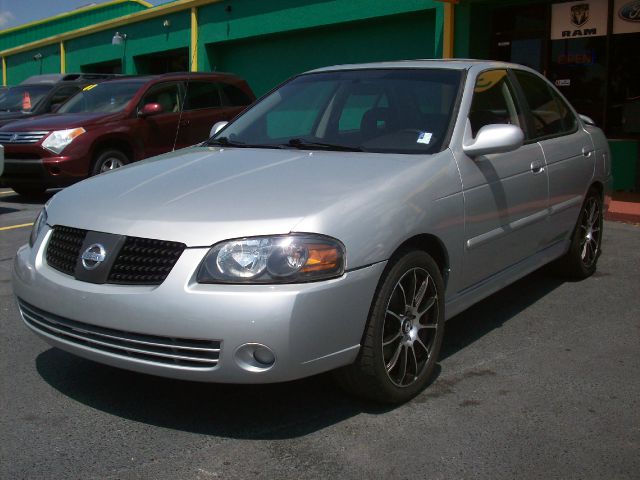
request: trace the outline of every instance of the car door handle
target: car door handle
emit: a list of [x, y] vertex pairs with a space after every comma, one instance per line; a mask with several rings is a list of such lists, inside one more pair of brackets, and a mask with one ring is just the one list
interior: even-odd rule
[[535, 161], [531, 163], [531, 170], [533, 174], [538, 174], [544, 172], [544, 166], [542, 163]]
[[593, 150], [590, 150], [588, 146], [587, 148], [586, 146], [582, 148], [582, 152], [583, 156], [588, 157], [586, 158], [590, 157], [593, 152]]
[[180, 122], [180, 126], [183, 127], [189, 126], [190, 125], [190, 121], [188, 120], [184, 120]]

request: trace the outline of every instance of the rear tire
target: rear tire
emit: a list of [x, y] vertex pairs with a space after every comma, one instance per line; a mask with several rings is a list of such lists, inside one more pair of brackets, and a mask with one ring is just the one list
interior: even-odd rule
[[572, 235], [570, 247], [567, 253], [555, 262], [553, 266], [557, 274], [573, 279], [580, 280], [590, 276], [596, 271], [598, 259], [601, 253], [601, 248], [603, 228], [603, 204], [601, 195], [597, 190], [591, 189], [588, 193], [582, 206], [576, 226]]
[[119, 168], [129, 163], [128, 157], [122, 152], [115, 149], [109, 149], [101, 152], [97, 155], [94, 161], [89, 175], [92, 176]]
[[10, 187], [19, 195], [31, 199], [35, 199], [39, 198], [43, 196], [47, 189], [43, 186], [36, 185], [34, 186], [20, 186]]
[[365, 399], [390, 404], [396, 404], [406, 402], [422, 391], [430, 381], [437, 361], [444, 333], [444, 286], [441, 273], [435, 261], [424, 251], [409, 250], [401, 253], [391, 260], [383, 275], [375, 295], [358, 357], [354, 363], [335, 372], [339, 384], [347, 391]]

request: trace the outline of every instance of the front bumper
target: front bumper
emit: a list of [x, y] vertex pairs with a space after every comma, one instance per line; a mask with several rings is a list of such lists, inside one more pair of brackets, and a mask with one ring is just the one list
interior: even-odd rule
[[66, 148], [63, 155], [56, 155], [43, 148], [40, 144], [28, 144], [22, 145], [6, 144], [5, 149], [5, 170], [0, 178], [0, 184], [7, 186], [25, 186], [34, 185], [50, 187], [62, 187], [70, 185], [87, 177], [90, 163], [88, 153], [83, 149]]
[[[228, 383], [263, 383], [285, 381], [308, 376], [348, 364], [355, 360], [376, 286], [384, 268], [385, 262], [348, 272], [338, 279], [313, 283], [285, 285], [205, 285], [194, 282], [195, 271], [209, 248], [190, 248], [185, 250], [165, 281], [158, 287], [91, 284], [79, 281], [48, 266], [42, 252], [52, 231], [46, 231], [32, 249], [25, 245], [19, 250], [14, 263], [13, 282], [14, 292], [21, 302], [52, 319], [60, 318], [72, 323], [80, 322], [110, 336], [114, 332], [124, 332], [132, 338], [201, 341], [219, 342], [219, 355], [215, 365], [195, 366], [179, 362], [175, 364], [157, 361], [90, 342], [79, 341], [71, 335], [57, 335], [30, 320], [26, 322], [28, 326], [52, 345], [83, 357], [114, 366], [151, 374], [189, 380]], [[265, 345], [273, 351], [277, 360], [270, 368], [261, 370], [249, 368], [236, 353], [239, 347], [249, 343]], [[26, 319], [34, 314], [27, 311]]]

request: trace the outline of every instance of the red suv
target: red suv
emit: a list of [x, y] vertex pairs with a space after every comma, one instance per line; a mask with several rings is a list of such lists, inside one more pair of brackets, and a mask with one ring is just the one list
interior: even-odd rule
[[207, 139], [214, 122], [231, 120], [256, 98], [244, 80], [229, 74], [172, 73], [157, 76], [125, 77], [85, 86], [81, 91], [60, 107], [57, 113], [23, 121], [14, 122], [0, 129], [0, 143], [5, 149], [5, 168], [0, 180], [1, 184], [12, 188], [23, 196], [40, 196], [48, 187], [62, 187], [99, 173], [148, 157], [196, 144]]

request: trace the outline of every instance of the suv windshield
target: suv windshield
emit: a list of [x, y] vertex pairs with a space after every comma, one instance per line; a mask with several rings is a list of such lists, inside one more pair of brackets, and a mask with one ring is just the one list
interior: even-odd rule
[[83, 90], [74, 96], [59, 109], [58, 113], [99, 112], [106, 113], [122, 111], [144, 83], [138, 82], [106, 82], [103, 83], [85, 86]]
[[307, 74], [296, 77], [266, 97], [211, 139], [207, 143], [241, 147], [288, 148], [418, 154], [431, 153], [440, 151], [451, 120], [462, 77], [461, 71], [442, 69], [390, 69], [338, 71]]
[[47, 94], [52, 89], [52, 85], [20, 85], [11, 87], [4, 92], [0, 93], [0, 111], [11, 112], [17, 112], [21, 111], [28, 112], [34, 110], [39, 103]]

